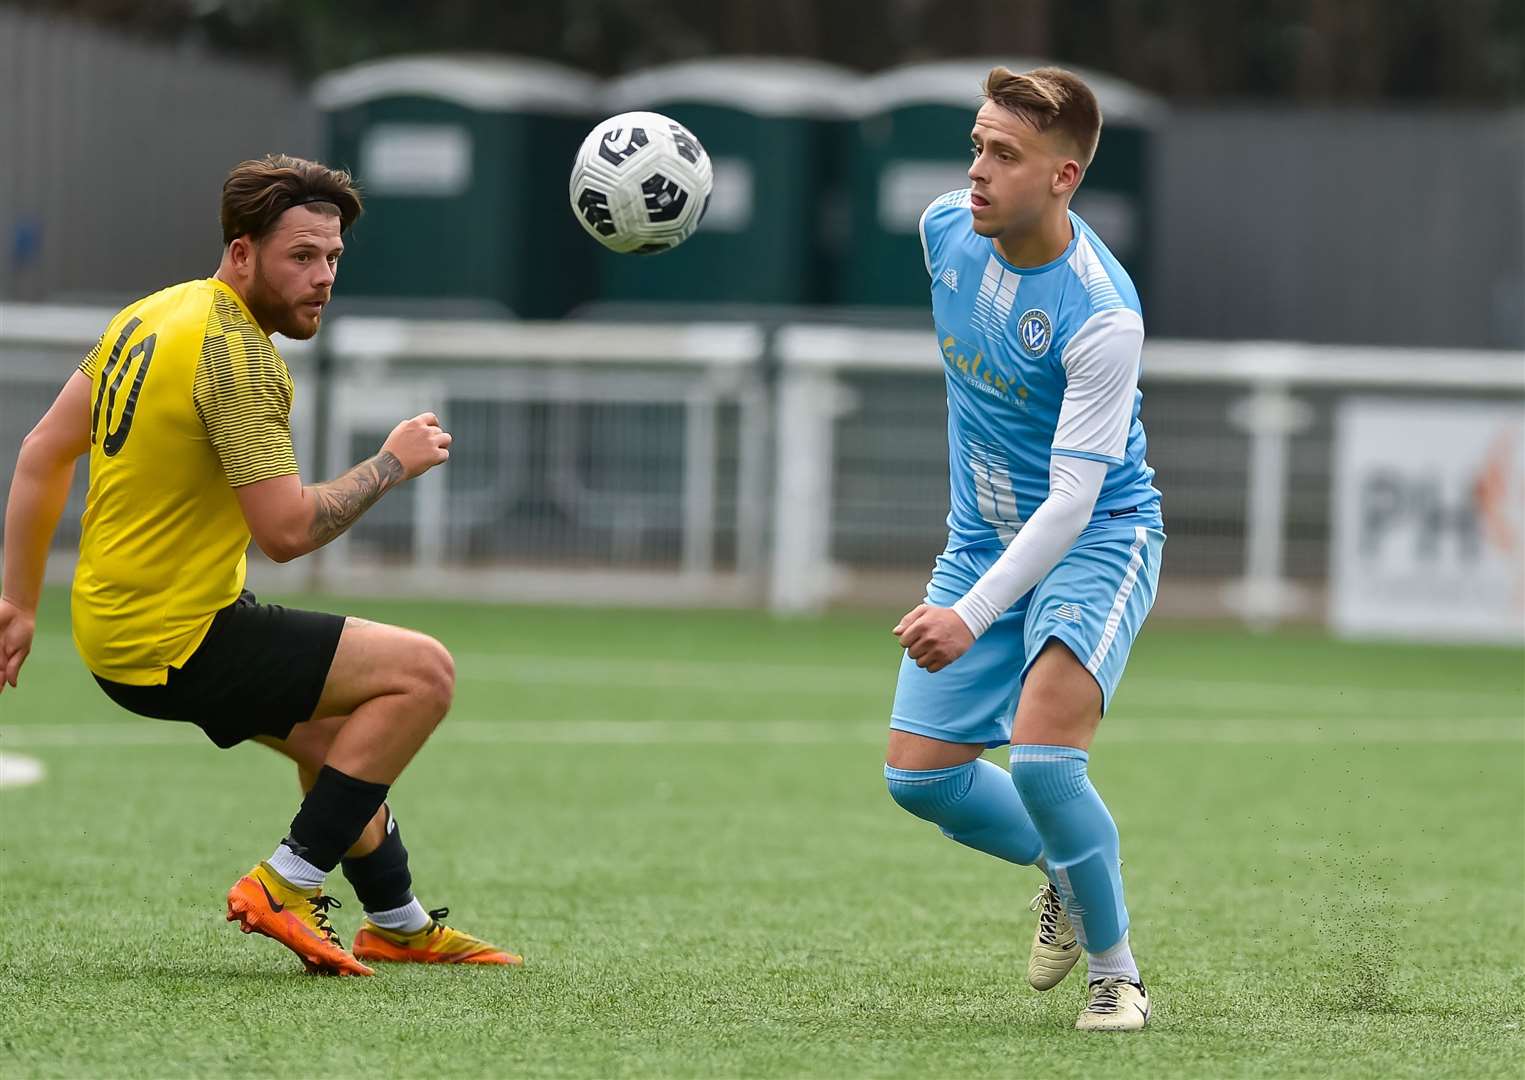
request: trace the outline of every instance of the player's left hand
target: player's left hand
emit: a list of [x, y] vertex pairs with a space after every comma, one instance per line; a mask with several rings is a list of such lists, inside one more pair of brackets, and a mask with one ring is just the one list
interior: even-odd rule
[[35, 630], [35, 615], [4, 597], [0, 597], [0, 692], [7, 684], [14, 688], [18, 685], [19, 670], [29, 654]]
[[930, 672], [939, 671], [962, 656], [974, 643], [974, 636], [962, 619], [953, 609], [921, 604], [903, 616], [893, 631], [910, 658], [920, 667]]

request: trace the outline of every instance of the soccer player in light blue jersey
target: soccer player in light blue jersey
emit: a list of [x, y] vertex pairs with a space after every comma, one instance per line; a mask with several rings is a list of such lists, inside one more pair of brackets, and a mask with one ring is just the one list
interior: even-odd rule
[[[1038, 866], [1048, 879], [1032, 906], [1040, 914], [1027, 972], [1033, 988], [1048, 990], [1065, 978], [1083, 949], [1088, 959], [1088, 1001], [1076, 1024], [1082, 1030], [1138, 1030], [1146, 1024], [1151, 1006], [1130, 947], [1116, 824], [1087, 776], [1088, 750], [1155, 595], [1164, 538], [1159, 495], [1146, 459], [1138, 383], [1144, 329], [1136, 289], [1100, 239], [1068, 206], [1097, 147], [1102, 118], [1094, 94], [1075, 74], [1049, 67], [1018, 75], [1000, 66], [989, 73], [973, 129], [970, 187], [935, 199], [919, 222], [946, 382], [951, 490], [948, 545], [936, 561], [925, 599], [893, 628], [905, 651], [893, 706], [885, 773], [894, 800], [956, 841], [1017, 864]], [[983, 750], [1011, 743], [1010, 773], [982, 757]]]

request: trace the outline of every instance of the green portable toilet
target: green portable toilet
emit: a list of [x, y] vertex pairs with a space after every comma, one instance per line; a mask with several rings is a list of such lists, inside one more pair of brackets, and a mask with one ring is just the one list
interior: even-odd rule
[[604, 97], [605, 113], [646, 110], [667, 114], [690, 129], [704, 146], [715, 168], [712, 198], [696, 234], [678, 248], [651, 258], [597, 252], [599, 299], [615, 304], [635, 302], [812, 304], [826, 300], [834, 255], [845, 233], [840, 146], [850, 126], [848, 111], [858, 78], [842, 68], [810, 60], [744, 57], [686, 62], [640, 71], [612, 83]]
[[[839, 301], [853, 305], [926, 306], [927, 281], [917, 229], [923, 209], [939, 194], [968, 186], [969, 134], [989, 69], [1000, 64], [1019, 72], [1050, 65], [1034, 59], [991, 58], [954, 60], [897, 67], [864, 80], [859, 86], [853, 137], [851, 254], [844, 264]], [[1159, 100], [1115, 78], [1075, 69], [1097, 95], [1103, 114], [1103, 131], [1098, 151], [1071, 206], [1092, 227], [1129, 271], [1141, 293], [1146, 291], [1149, 161], [1152, 133], [1164, 111]]]
[[564, 203], [570, 161], [596, 112], [595, 83], [584, 74], [544, 61], [506, 57], [422, 55], [378, 60], [326, 75], [314, 85], [315, 100], [325, 115], [328, 163], [350, 169], [360, 182], [366, 211], [348, 241], [340, 292], [343, 297], [472, 302], [474, 306], [504, 308], [522, 317], [557, 317], [585, 298], [592, 286], [583, 235]]

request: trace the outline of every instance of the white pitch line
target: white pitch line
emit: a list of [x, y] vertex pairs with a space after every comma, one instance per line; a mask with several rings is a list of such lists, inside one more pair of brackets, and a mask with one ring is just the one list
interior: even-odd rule
[[[803, 721], [779, 720], [738, 723], [715, 721], [573, 721], [546, 723], [459, 721], [447, 720], [430, 741], [450, 745], [582, 745], [586, 744], [657, 745], [859, 745], [883, 743], [887, 730], [882, 724], [811, 724]], [[1525, 742], [1525, 735], [1506, 718], [1474, 718], [1466, 731], [1438, 719], [1394, 726], [1381, 717], [1362, 717], [1355, 728], [1347, 717], [1289, 723], [1283, 717], [1264, 717], [1250, 723], [1156, 724], [1129, 720], [1103, 732], [1097, 748], [1110, 744], [1229, 745], [1337, 744], [1378, 746], [1453, 743], [1509, 745]], [[206, 745], [199, 734], [186, 726], [125, 720], [119, 723], [30, 725], [0, 730], [0, 744], [25, 748], [114, 748]]]
[[0, 789], [11, 789], [39, 783], [46, 775], [42, 762], [27, 756], [5, 753], [0, 755]]
[[[591, 658], [573, 661], [565, 656], [457, 654], [457, 673], [461, 680], [529, 685], [729, 691], [746, 683], [769, 692], [853, 694], [893, 688], [897, 667], [893, 661], [880, 668], [736, 661], [724, 662]], [[1287, 684], [1231, 680], [1170, 680], [1142, 674], [1125, 678], [1122, 691], [1132, 704], [1189, 707], [1226, 705], [1236, 697], [1252, 698], [1260, 709], [1272, 704], [1319, 709], [1348, 708], [1374, 712], [1443, 709], [1463, 713], [1491, 709], [1518, 709], [1525, 719], [1525, 696], [1508, 692], [1389, 688], [1349, 685]]]
[[[770, 662], [615, 658], [611, 657], [467, 652], [454, 654], [459, 681], [531, 686], [714, 692], [743, 691], [787, 695], [850, 695], [893, 692], [899, 662], [891, 653], [882, 666]], [[1216, 708], [1232, 714], [1245, 699], [1256, 709], [1282, 708], [1323, 713], [1402, 714], [1407, 718], [1433, 715], [1469, 718], [1478, 714], [1517, 714], [1525, 730], [1525, 693], [1337, 684], [1303, 684], [1227, 679], [1172, 679], [1149, 675], [1146, 669], [1125, 676], [1119, 692], [1120, 706], [1157, 712], [1183, 708]], [[38, 635], [52, 644], [73, 646], [67, 634]]]

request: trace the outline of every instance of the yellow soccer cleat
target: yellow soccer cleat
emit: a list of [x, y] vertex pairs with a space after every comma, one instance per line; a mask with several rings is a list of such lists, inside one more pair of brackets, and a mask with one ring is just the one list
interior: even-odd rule
[[320, 889], [304, 890], [291, 885], [266, 863], [262, 862], [231, 887], [227, 897], [227, 921], [238, 921], [244, 933], [259, 933], [278, 941], [299, 956], [310, 973], [373, 976], [373, 971], [344, 950], [328, 921], [328, 908], [341, 906], [335, 898], [323, 895]]
[[1133, 983], [1124, 978], [1104, 978], [1091, 981], [1088, 990], [1088, 1003], [1077, 1019], [1076, 1029], [1086, 1031], [1122, 1032], [1142, 1030], [1150, 1016], [1150, 1004], [1148, 995], [1141, 983]]
[[1030, 910], [1038, 912], [1039, 917], [1029, 957], [1028, 978], [1030, 984], [1035, 990], [1046, 991], [1058, 985], [1076, 964], [1081, 952], [1074, 930], [1057, 891], [1051, 883], [1046, 882], [1043, 888], [1030, 904]]
[[430, 924], [422, 929], [411, 933], [381, 928], [367, 920], [357, 933], [353, 947], [354, 956], [368, 961], [523, 966], [522, 956], [502, 950], [441, 922], [448, 914], [448, 907], [429, 911]]

